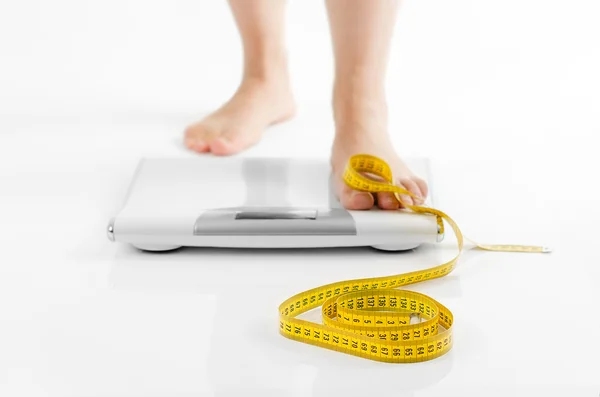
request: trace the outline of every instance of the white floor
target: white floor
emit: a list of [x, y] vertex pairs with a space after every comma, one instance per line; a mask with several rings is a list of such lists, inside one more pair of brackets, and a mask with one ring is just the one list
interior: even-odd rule
[[[452, 255], [452, 246], [425, 247], [406, 255], [388, 255], [369, 250], [265, 251], [183, 250], [172, 254], [150, 255], [106, 240], [105, 227], [120, 201], [139, 157], [156, 155], [193, 156], [180, 145], [183, 126], [216, 107], [235, 87], [239, 73], [239, 43], [225, 2], [114, 0], [0, 2], [0, 396], [311, 396], [392, 394], [406, 396], [552, 395], [597, 396], [600, 391], [598, 226], [600, 222], [597, 143], [600, 132], [600, 27], [597, 1], [406, 1], [401, 14], [393, 50], [389, 80], [392, 133], [402, 155], [424, 155], [433, 159], [438, 207], [455, 217], [467, 235], [483, 242], [551, 245], [553, 255], [506, 254], [469, 251], [453, 275], [412, 288], [437, 298], [455, 312], [455, 347], [448, 355], [432, 362], [413, 365], [385, 365], [292, 342], [277, 335], [277, 305], [294, 292], [341, 279], [392, 274], [434, 264]], [[262, 143], [244, 155], [327, 156], [332, 133], [328, 102], [332, 67], [323, 3], [295, 1], [290, 4], [288, 41], [300, 114], [292, 123], [271, 129]], [[235, 313], [235, 302], [252, 294], [256, 308], [250, 313]], [[227, 338], [243, 329], [243, 343], [231, 345]]]

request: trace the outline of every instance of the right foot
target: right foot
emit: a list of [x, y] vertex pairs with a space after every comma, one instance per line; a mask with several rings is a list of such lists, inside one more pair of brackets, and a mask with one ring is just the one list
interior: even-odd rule
[[394, 183], [421, 198], [415, 202], [411, 196], [405, 195], [400, 196], [406, 205], [422, 204], [428, 193], [428, 188], [426, 182], [414, 174], [396, 153], [387, 131], [387, 108], [385, 97], [374, 96], [366, 91], [357, 90], [343, 95], [337, 95], [334, 99], [334, 110], [336, 129], [336, 136], [332, 147], [331, 164], [336, 181], [336, 192], [340, 201], [345, 208], [353, 210], [364, 210], [372, 208], [376, 204], [382, 209], [398, 209], [400, 204], [392, 193], [381, 192], [374, 195], [370, 193], [353, 190], [343, 182], [343, 177], [346, 166], [351, 156], [359, 154], [368, 154], [376, 156], [387, 162], [393, 171]]
[[229, 155], [237, 153], [257, 143], [268, 126], [285, 121], [293, 117], [295, 110], [295, 105], [287, 77], [264, 79], [246, 78], [231, 99], [220, 108], [199, 122], [188, 127], [185, 132], [185, 145], [190, 149], [200, 153], [211, 152], [216, 155]]

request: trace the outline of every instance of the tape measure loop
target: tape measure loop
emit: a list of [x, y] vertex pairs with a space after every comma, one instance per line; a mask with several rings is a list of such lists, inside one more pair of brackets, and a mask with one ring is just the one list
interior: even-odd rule
[[[342, 281], [305, 291], [290, 298], [279, 306], [280, 319], [279, 328], [282, 335], [293, 340], [373, 360], [392, 363], [410, 363], [431, 360], [446, 354], [453, 347], [452, 328], [454, 320], [452, 312], [438, 301], [421, 293], [397, 288], [445, 276], [453, 271], [463, 250], [464, 238], [456, 222], [445, 213], [437, 209], [403, 203], [400, 195], [416, 196], [400, 186], [394, 185], [392, 170], [386, 162], [377, 157], [365, 154], [351, 156], [343, 176], [345, 183], [353, 189], [375, 193], [380, 192], [392, 192], [406, 208], [416, 213], [434, 215], [443, 233], [445, 220], [450, 226], [457, 238], [458, 254], [444, 264], [412, 272], [383, 277]], [[476, 245], [479, 249], [494, 251], [527, 252], [549, 252], [544, 247], [513, 245]], [[301, 314], [321, 306], [323, 324], [319, 324], [296, 318]], [[419, 317], [419, 322], [411, 323], [411, 316], [416, 313]], [[381, 180], [370, 179], [366, 174], [373, 175]]]

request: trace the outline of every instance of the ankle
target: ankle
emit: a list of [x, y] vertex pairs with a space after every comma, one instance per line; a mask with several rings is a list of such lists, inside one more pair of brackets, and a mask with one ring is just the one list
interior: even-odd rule
[[267, 108], [269, 113], [276, 114], [283, 119], [291, 118], [296, 113], [296, 104], [289, 80], [286, 76], [267, 75], [269, 76], [244, 76], [239, 86], [232, 99], [251, 102]]
[[253, 51], [245, 55], [243, 75], [243, 80], [249, 80], [259, 83], [268, 84], [276, 82], [288, 81], [289, 77], [287, 60], [287, 56], [283, 50], [275, 50], [266, 52], [260, 51]]
[[385, 126], [388, 118], [387, 102], [383, 90], [372, 87], [364, 86], [360, 87], [344, 85], [340, 86], [336, 84], [333, 95], [333, 112], [336, 125], [340, 125], [358, 122], [362, 124], [367, 122]]

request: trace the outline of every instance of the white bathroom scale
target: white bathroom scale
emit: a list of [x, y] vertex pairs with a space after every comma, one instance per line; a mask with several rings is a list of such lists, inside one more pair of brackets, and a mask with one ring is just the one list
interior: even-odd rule
[[[165, 251], [183, 247], [276, 248], [301, 248], [369, 246], [384, 250], [406, 250], [415, 248], [424, 243], [436, 243], [444, 239], [434, 216], [417, 214], [408, 211], [371, 209], [360, 211], [350, 211], [343, 208], [333, 193], [329, 159], [227, 157], [199, 156], [194, 158], [144, 158], [138, 165], [121, 208], [110, 221], [107, 229], [109, 240], [129, 244], [143, 250]], [[413, 171], [432, 185], [429, 164], [426, 159], [412, 159], [407, 162]], [[431, 190], [425, 205], [433, 206]]]

